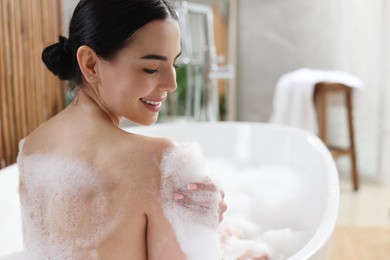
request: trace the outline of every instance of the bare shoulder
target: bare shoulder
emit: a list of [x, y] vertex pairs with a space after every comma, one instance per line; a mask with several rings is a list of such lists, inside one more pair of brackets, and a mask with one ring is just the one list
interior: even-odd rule
[[154, 137], [136, 134], [128, 132], [123, 131], [122, 137], [124, 142], [122, 143], [126, 146], [124, 149], [136, 156], [138, 155], [143, 157], [145, 160], [156, 159], [159, 163], [163, 154], [166, 150], [177, 146], [177, 143], [173, 140], [169, 138], [163, 137]]
[[23, 154], [31, 154], [42, 153], [53, 152], [55, 144], [59, 142], [59, 140], [63, 140], [65, 138], [61, 138], [63, 131], [67, 130], [59, 124], [55, 123], [57, 115], [47, 121], [40, 124], [30, 133], [21, 140], [19, 144], [19, 150], [22, 151], [23, 146]]
[[101, 159], [114, 164], [116, 168], [128, 169], [126, 172], [136, 178], [143, 179], [142, 182], [146, 184], [147, 183], [151, 185], [148, 189], [159, 187], [161, 161], [165, 151], [178, 145], [172, 139], [161, 137], [154, 137], [136, 134], [124, 131], [124, 130], [119, 129], [115, 132], [110, 134], [109, 138], [107, 135], [103, 145], [105, 148], [100, 150], [101, 152], [99, 156]]
[[161, 203], [160, 197], [161, 187], [161, 161], [166, 150], [177, 147], [177, 143], [171, 139], [167, 138], [143, 136], [142, 135], [128, 134], [129, 142], [130, 142], [137, 147], [142, 147], [137, 152], [137, 156], [140, 156], [139, 165], [146, 171], [143, 172], [145, 188], [143, 205], [145, 206], [144, 210], [147, 221], [147, 240], [148, 259], [186, 259], [186, 255], [182, 252], [174, 232], [170, 223], [165, 216]]

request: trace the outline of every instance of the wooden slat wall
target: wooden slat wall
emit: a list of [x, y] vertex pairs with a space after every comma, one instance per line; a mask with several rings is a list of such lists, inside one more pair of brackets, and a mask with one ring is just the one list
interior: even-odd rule
[[0, 168], [16, 162], [19, 141], [39, 125], [63, 109], [64, 105], [64, 84], [48, 71], [41, 60], [41, 51], [48, 45], [58, 40], [58, 35], [62, 34], [61, 0], [0, 0]]

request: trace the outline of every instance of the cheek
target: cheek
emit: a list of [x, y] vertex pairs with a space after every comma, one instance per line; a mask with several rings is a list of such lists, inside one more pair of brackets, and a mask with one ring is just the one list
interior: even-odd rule
[[115, 86], [113, 86], [110, 92], [111, 93], [106, 93], [111, 96], [111, 103], [116, 106], [119, 106], [129, 104], [129, 102], [140, 99], [136, 96], [138, 96], [137, 89], [132, 83], [133, 82], [124, 81], [126, 82], [117, 82]]
[[124, 104], [125, 97], [126, 98], [129, 94], [129, 89], [128, 89], [126, 81], [125, 81], [121, 78], [113, 74], [109, 75], [105, 75], [105, 77], [101, 78], [101, 89], [100, 87], [101, 94], [101, 98], [105, 104], [109, 109], [114, 111], [117, 112], [118, 108]]
[[134, 73], [134, 71], [129, 69], [123, 70], [118, 69], [112, 73], [106, 73], [101, 80], [102, 88], [104, 92], [104, 96], [103, 98], [107, 103], [107, 105], [111, 107], [115, 110], [120, 109], [120, 106], [128, 106], [137, 102], [141, 97], [145, 97], [151, 92], [152, 92], [156, 83], [154, 79], [151, 78], [140, 73]]
[[146, 85], [142, 81], [137, 78], [132, 77], [128, 79], [116, 80], [114, 84], [107, 90], [106, 95], [109, 99], [108, 101], [113, 108], [120, 109], [122, 107], [127, 109], [131, 106], [136, 104], [140, 98], [144, 96], [148, 93]]

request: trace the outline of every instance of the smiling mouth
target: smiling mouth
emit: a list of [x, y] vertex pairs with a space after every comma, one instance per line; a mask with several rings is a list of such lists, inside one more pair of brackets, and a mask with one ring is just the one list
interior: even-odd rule
[[143, 98], [139, 99], [144, 103], [149, 105], [154, 106], [156, 107], [161, 106], [162, 102], [163, 101], [155, 101], [147, 100]]

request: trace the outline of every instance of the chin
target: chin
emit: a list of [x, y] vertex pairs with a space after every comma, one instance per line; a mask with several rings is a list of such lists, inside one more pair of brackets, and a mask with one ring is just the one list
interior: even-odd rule
[[156, 119], [155, 121], [142, 124], [142, 125], [147, 126], [154, 125], [152, 124], [156, 123]]
[[153, 118], [137, 120], [127, 119], [134, 123], [140, 125], [144, 126], [148, 126], [152, 125], [157, 122], [157, 118], [159, 117], [153, 117]]

